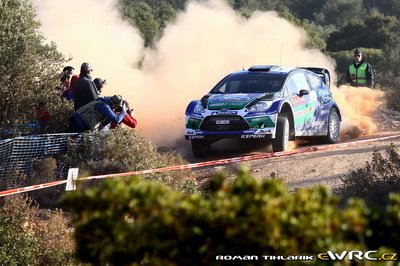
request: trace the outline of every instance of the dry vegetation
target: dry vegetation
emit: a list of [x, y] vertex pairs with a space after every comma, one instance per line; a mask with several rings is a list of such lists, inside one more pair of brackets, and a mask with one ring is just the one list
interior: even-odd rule
[[[158, 174], [149, 174], [144, 178], [156, 184], [164, 183], [169, 189], [155, 187], [137, 179], [126, 178], [122, 180], [105, 180], [78, 186], [86, 204], [71, 201], [63, 207], [74, 208], [74, 217], [57, 208], [59, 198], [66, 193], [60, 188], [53, 188], [29, 193], [30, 197], [19, 195], [4, 198], [0, 215], [0, 260], [6, 264], [55, 265], [78, 265], [82, 263], [75, 260], [75, 241], [82, 240], [82, 234], [76, 234], [74, 239], [75, 227], [79, 223], [80, 212], [87, 210], [88, 218], [101, 206], [106, 207], [104, 218], [111, 227], [112, 220], [119, 224], [118, 214], [130, 200], [139, 197], [144, 203], [135, 206], [135, 215], [143, 211], [149, 214], [139, 218], [150, 226], [153, 222], [146, 220], [153, 215], [161, 215], [156, 220], [163, 218], [175, 219], [175, 208], [193, 208], [188, 213], [179, 210], [179, 220], [184, 219], [190, 224], [205, 216], [197, 212], [209, 205], [216, 197], [225, 202], [220, 193], [228, 193], [225, 197], [233, 197], [228, 204], [238, 203], [245, 199], [252, 201], [254, 194], [246, 189], [261, 189], [258, 193], [291, 201], [291, 197], [313, 197], [314, 193], [325, 195], [326, 190], [308, 189], [289, 193], [280, 191], [282, 184], [274, 189], [282, 192], [269, 194], [268, 182], [261, 186], [249, 181], [252, 177], [247, 172], [241, 172], [241, 178], [246, 177], [238, 183], [234, 179], [228, 182], [222, 175], [209, 178], [210, 182], [199, 188], [190, 170]], [[118, 129], [107, 135], [87, 135], [82, 143], [77, 143], [65, 157], [43, 159], [34, 164], [33, 173], [37, 182], [47, 182], [56, 173], [60, 173], [60, 165], [63, 170], [72, 162], [79, 165], [80, 169], [87, 174], [101, 174], [134, 170], [141, 170], [185, 163], [183, 159], [174, 154], [159, 155], [155, 147], [134, 132]], [[366, 205], [354, 202], [349, 211], [343, 213], [346, 224], [360, 221], [347, 220], [346, 215], [363, 215], [365, 233], [379, 229], [375, 235], [362, 235], [371, 243], [386, 243], [390, 246], [397, 245], [396, 238], [393, 234], [392, 226], [396, 226], [396, 222], [389, 219], [381, 219], [384, 210], [390, 193], [400, 191], [399, 173], [400, 169], [400, 156], [394, 144], [387, 149], [385, 156], [375, 151], [371, 162], [367, 162], [365, 167], [352, 171], [342, 177], [342, 186], [335, 192], [345, 200], [351, 197], [359, 197], [365, 200]], [[390, 216], [399, 211], [398, 199], [393, 198]], [[145, 234], [147, 238], [154, 238], [151, 234], [151, 230], [146, 233], [142, 229], [135, 233]], [[329, 209], [333, 210], [338, 202], [332, 198]], [[51, 207], [51, 209], [40, 209], [38, 203]], [[117, 209], [110, 212], [107, 208], [115, 205]], [[382, 228], [387, 228], [387, 234], [380, 233]], [[246, 221], [241, 218], [238, 229]], [[214, 217], [218, 212], [216, 208], [210, 217]], [[155, 249], [162, 248], [150, 241]], [[104, 260], [112, 261], [112, 254]], [[101, 259], [95, 256], [87, 261]], [[176, 190], [183, 192], [177, 197]], [[89, 223], [87, 230], [95, 225]], [[321, 208], [325, 204], [321, 197]], [[202, 258], [205, 253], [195, 255]], [[135, 194], [129, 195], [128, 188]], [[155, 261], [165, 259], [154, 257]], [[170, 188], [175, 190], [170, 196]], [[166, 261], [176, 261], [170, 257]], [[185, 229], [174, 228], [180, 232]], [[102, 250], [100, 243], [96, 248]], [[190, 227], [187, 232], [183, 235], [189, 235]], [[112, 238], [103, 238], [113, 242]], [[121, 217], [131, 216], [126, 213]], [[190, 214], [194, 217], [183, 217]], [[162, 200], [169, 204], [163, 205]], [[197, 193], [204, 199], [198, 198]], [[221, 230], [225, 227], [221, 223]], [[196, 206], [198, 202], [202, 207]]]

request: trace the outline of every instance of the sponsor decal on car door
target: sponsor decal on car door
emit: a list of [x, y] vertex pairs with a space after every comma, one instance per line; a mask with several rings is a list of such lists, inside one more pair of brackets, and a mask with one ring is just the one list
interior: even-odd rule
[[311, 91], [310, 95], [298, 96], [297, 95], [292, 97], [292, 103], [294, 115], [294, 120], [296, 132], [296, 135], [308, 135], [313, 134], [313, 124], [315, 121], [315, 113], [317, 106], [317, 101], [312, 98], [311, 94], [316, 93]]
[[[317, 99], [315, 91], [311, 90], [303, 72], [298, 72], [289, 77], [287, 84], [288, 92], [290, 96], [290, 100], [292, 107], [294, 117], [294, 121], [295, 127], [296, 132], [302, 132], [307, 131], [308, 126], [311, 122], [314, 116], [315, 108], [316, 110]], [[308, 91], [308, 94], [299, 95], [300, 91]]]
[[292, 101], [292, 106], [294, 107], [293, 111], [294, 111], [294, 121], [296, 126], [299, 125], [303, 125], [310, 121], [312, 118], [314, 113], [315, 107], [315, 101], [311, 101], [309, 100], [309, 96], [307, 95], [301, 97], [296, 95], [297, 96], [293, 96]]

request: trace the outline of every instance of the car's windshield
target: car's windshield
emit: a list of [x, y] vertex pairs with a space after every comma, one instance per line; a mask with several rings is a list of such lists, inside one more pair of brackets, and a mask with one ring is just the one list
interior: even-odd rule
[[263, 73], [244, 73], [242, 74], [236, 74], [230, 75], [226, 77], [217, 84], [210, 92], [211, 94], [230, 93], [271, 93], [280, 91], [282, 87], [284, 80], [286, 76], [281, 74]]

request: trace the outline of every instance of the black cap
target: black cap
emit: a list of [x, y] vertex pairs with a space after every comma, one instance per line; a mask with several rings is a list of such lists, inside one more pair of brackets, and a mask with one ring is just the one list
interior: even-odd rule
[[102, 85], [105, 85], [106, 84], [106, 80], [104, 80], [100, 78], [95, 78], [93, 81], [95, 84], [98, 90], [99, 89], [100, 89]]
[[118, 106], [122, 105], [122, 97], [119, 95], [115, 95], [111, 97], [110, 98], [110, 103], [113, 105], [120, 105]]
[[360, 49], [355, 49], [354, 51], [354, 55], [362, 55], [362, 53]]
[[70, 73], [75, 69], [71, 66], [67, 66], [63, 68], [63, 72], [67, 72]]

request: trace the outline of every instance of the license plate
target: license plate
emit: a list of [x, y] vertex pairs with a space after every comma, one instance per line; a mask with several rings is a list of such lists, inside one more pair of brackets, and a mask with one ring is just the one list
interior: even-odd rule
[[220, 125], [224, 125], [229, 124], [229, 120], [216, 120], [216, 124]]

